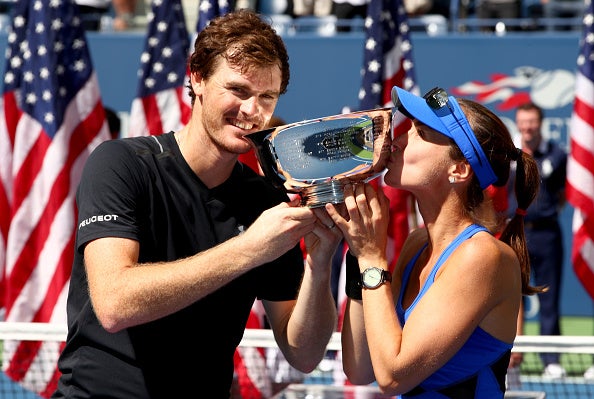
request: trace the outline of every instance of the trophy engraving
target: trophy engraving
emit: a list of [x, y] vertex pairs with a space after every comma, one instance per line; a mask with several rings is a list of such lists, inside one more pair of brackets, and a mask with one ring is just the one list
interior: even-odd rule
[[284, 188], [287, 192], [300, 194], [302, 205], [312, 207], [322, 206], [326, 203], [339, 203], [344, 201], [343, 186], [349, 182], [353, 183], [370, 180], [380, 175], [384, 170], [390, 153], [391, 137], [391, 108], [383, 108], [331, 116], [290, 124], [253, 133], [246, 136], [255, 147], [257, 157], [264, 173], [276, 186]]

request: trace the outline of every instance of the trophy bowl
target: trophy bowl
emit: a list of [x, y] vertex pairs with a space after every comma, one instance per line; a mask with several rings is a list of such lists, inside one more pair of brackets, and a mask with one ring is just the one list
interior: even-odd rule
[[391, 137], [391, 108], [381, 108], [324, 117], [290, 124], [264, 130], [246, 135], [255, 148], [256, 155], [264, 173], [276, 186], [301, 197], [301, 205], [311, 207], [319, 207], [327, 203], [340, 203], [344, 201], [343, 188], [345, 184], [368, 181], [381, 175], [385, 168], [390, 155]]

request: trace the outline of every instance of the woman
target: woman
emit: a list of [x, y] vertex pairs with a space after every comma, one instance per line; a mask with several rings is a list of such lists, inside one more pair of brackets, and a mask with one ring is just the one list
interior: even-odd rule
[[[410, 191], [415, 197], [424, 222], [424, 227], [411, 232], [403, 247], [392, 278], [388, 268], [386, 251], [389, 204], [384, 194], [367, 184], [347, 186], [345, 192], [346, 215], [330, 204], [326, 209], [347, 240], [351, 253], [359, 262], [347, 262], [347, 288], [348, 302], [342, 334], [344, 372], [353, 384], [367, 384], [376, 380], [383, 393], [418, 398], [504, 398], [505, 375], [516, 331], [516, 322], [522, 294], [531, 294], [541, 289], [529, 286], [529, 266], [524, 237], [522, 216], [537, 192], [539, 179], [537, 167], [532, 158], [515, 147], [506, 126], [489, 110], [474, 102], [449, 97], [443, 89], [433, 89], [422, 98], [395, 87], [392, 96], [397, 109], [413, 121], [408, 133], [395, 135], [385, 180], [388, 185]], [[503, 186], [508, 179], [511, 161], [517, 161], [518, 179], [515, 187], [519, 208], [498, 240], [483, 226], [490, 202], [485, 200], [484, 190], [490, 185]]]

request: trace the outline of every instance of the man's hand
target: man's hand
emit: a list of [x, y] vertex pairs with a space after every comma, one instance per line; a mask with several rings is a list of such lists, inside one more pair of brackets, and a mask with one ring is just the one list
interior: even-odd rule
[[275, 260], [295, 246], [304, 236], [312, 232], [317, 226], [317, 218], [314, 212], [310, 208], [298, 206], [300, 200], [296, 199], [287, 203], [282, 203], [263, 212], [245, 232], [242, 239], [247, 241], [248, 245], [254, 252], [255, 256], [258, 256], [259, 264], [263, 264]]
[[314, 208], [313, 210], [318, 220], [312, 232], [305, 236], [304, 240], [307, 252], [307, 263], [313, 267], [318, 264], [329, 264], [333, 256], [342, 237], [342, 233], [328, 214], [324, 208]]

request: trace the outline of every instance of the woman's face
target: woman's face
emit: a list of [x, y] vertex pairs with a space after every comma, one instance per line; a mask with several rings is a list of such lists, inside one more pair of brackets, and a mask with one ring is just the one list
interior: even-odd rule
[[392, 152], [387, 166], [388, 170], [384, 177], [386, 184], [394, 187], [406, 189], [414, 192], [415, 188], [426, 187], [434, 190], [440, 182], [448, 183], [447, 168], [453, 162], [449, 155], [451, 142], [449, 138], [414, 119], [411, 128], [406, 132], [394, 137], [392, 144]]

